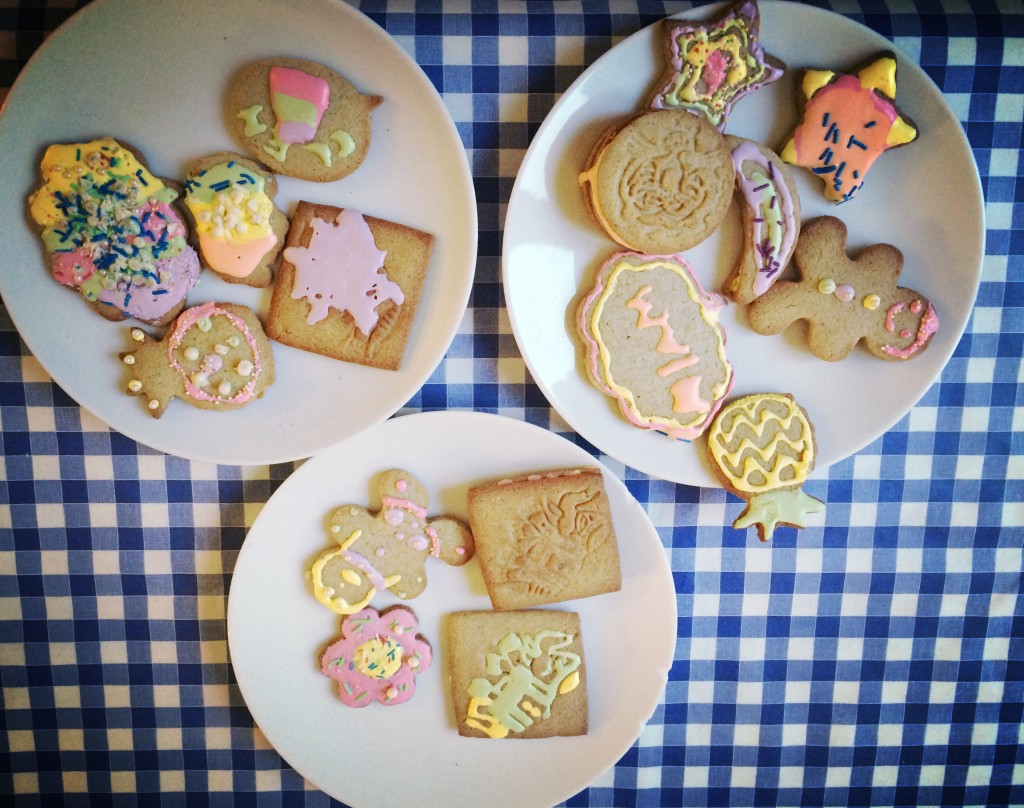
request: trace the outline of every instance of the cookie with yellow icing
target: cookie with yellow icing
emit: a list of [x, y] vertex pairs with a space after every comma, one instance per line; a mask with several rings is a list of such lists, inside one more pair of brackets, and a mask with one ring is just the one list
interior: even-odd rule
[[666, 68], [650, 103], [653, 109], [678, 109], [704, 116], [720, 130], [724, 129], [733, 105], [745, 95], [781, 78], [786, 64], [765, 52], [759, 40], [760, 15], [756, 0], [741, 0], [728, 8], [723, 15], [710, 22], [669, 19], [664, 22], [665, 59]]
[[446, 629], [452, 702], [457, 730], [461, 736], [485, 739], [525, 739], [586, 735], [589, 728], [586, 664], [579, 613], [549, 610], [510, 610], [506, 611], [463, 611], [448, 615]]
[[640, 114], [610, 127], [595, 146], [579, 179], [586, 203], [597, 222], [611, 239], [633, 251], [654, 254], [674, 254], [695, 246], [711, 235], [724, 219], [732, 197], [733, 169], [729, 151], [721, 133], [704, 118], [684, 111], [663, 110]]
[[275, 176], [254, 161], [231, 152], [222, 152], [196, 160], [188, 169], [184, 185], [185, 192], [184, 203], [192, 224], [195, 242], [203, 264], [228, 282], [258, 287], [270, 286], [273, 276], [273, 265], [283, 246], [288, 227], [288, 219], [273, 201], [278, 188]]
[[277, 173], [314, 181], [334, 181], [349, 175], [364, 161], [371, 142], [371, 111], [384, 100], [379, 96], [363, 94], [345, 77], [326, 65], [302, 59], [282, 57], [262, 60], [244, 66], [230, 80], [225, 99], [225, 112], [232, 131], [247, 153]]
[[823, 181], [826, 198], [838, 204], [852, 199], [864, 184], [868, 170], [879, 156], [888, 150], [910, 143], [919, 136], [915, 123], [899, 109], [895, 104], [897, 60], [893, 52], [882, 52], [854, 73], [848, 74], [829, 69], [809, 69], [804, 71], [800, 85], [802, 117], [780, 152], [782, 160], [808, 169]]
[[789, 394], [763, 393], [747, 396], [728, 403], [718, 414], [707, 433], [707, 453], [712, 468], [728, 490], [747, 501], [747, 507], [732, 526], [741, 529], [757, 524], [761, 541], [769, 540], [777, 526], [807, 527], [807, 515], [823, 511], [824, 503], [804, 493], [801, 488], [815, 464], [816, 446], [813, 427], [805, 410]]
[[272, 349], [257, 316], [247, 307], [231, 303], [208, 302], [188, 309], [179, 316], [170, 330], [162, 339], [155, 339], [139, 328], [131, 328], [132, 349], [121, 354], [121, 359], [132, 375], [126, 387], [129, 395], [141, 397], [153, 417], [161, 417], [172, 399], [178, 398], [200, 409], [223, 411], [237, 409], [261, 397], [274, 380], [275, 372]]
[[39, 226], [49, 268], [54, 279], [79, 293], [101, 316], [116, 321], [132, 318], [151, 325], [166, 325], [184, 309], [189, 291], [199, 282], [200, 262], [195, 250], [188, 244], [188, 229], [177, 203], [180, 189], [172, 182], [152, 175], [139, 151], [108, 137], [91, 141], [48, 146], [39, 165], [43, 183], [29, 196], [29, 216]]
[[314, 596], [326, 607], [339, 614], [352, 614], [369, 605], [374, 597], [387, 592], [404, 600], [417, 597], [426, 588], [427, 580], [424, 565], [428, 558], [437, 558], [452, 566], [462, 566], [474, 555], [474, 538], [463, 522], [451, 517], [428, 517], [429, 495], [421, 481], [406, 470], [393, 469], [383, 473], [377, 483], [381, 507], [374, 513], [359, 505], [350, 504], [339, 507], [329, 516], [330, 534], [335, 544], [317, 556], [309, 570]]

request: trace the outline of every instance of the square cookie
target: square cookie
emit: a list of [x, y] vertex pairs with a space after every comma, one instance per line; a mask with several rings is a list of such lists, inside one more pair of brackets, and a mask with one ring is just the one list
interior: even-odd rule
[[539, 610], [516, 611], [469, 611], [452, 613], [447, 619], [447, 637], [452, 699], [459, 735], [482, 738], [531, 738], [583, 735], [588, 732], [588, 706], [585, 663], [579, 615], [574, 612]]
[[399, 369], [428, 269], [434, 236], [404, 225], [364, 215], [358, 211], [302, 201], [296, 207], [272, 297], [266, 328], [270, 338], [300, 349], [346, 361], [389, 370]]
[[538, 473], [514, 479], [504, 479], [471, 488], [468, 495], [469, 516], [481, 569], [494, 609], [513, 609], [546, 604], [617, 591], [622, 587], [617, 542], [601, 471], [595, 468], [577, 468]]

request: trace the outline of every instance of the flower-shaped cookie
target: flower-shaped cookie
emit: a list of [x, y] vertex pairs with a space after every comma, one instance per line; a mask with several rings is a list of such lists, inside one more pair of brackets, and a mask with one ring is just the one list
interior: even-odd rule
[[415, 675], [429, 667], [432, 659], [431, 645], [416, 631], [419, 622], [413, 612], [405, 607], [394, 606], [379, 613], [369, 607], [347, 617], [341, 625], [342, 637], [326, 648], [321, 660], [321, 672], [339, 683], [338, 693], [341, 701], [350, 707], [364, 707], [374, 701], [387, 705], [399, 704], [409, 700], [415, 691]]
[[453, 566], [461, 566], [473, 556], [474, 548], [473, 536], [463, 522], [447, 517], [427, 519], [429, 497], [423, 484], [407, 471], [391, 470], [382, 475], [379, 485], [382, 507], [376, 514], [356, 505], [345, 505], [335, 511], [330, 519], [330, 532], [340, 545], [323, 552], [312, 565], [311, 572], [314, 593], [319, 601], [336, 613], [351, 614], [366, 607], [379, 591], [388, 590], [402, 599], [415, 598], [426, 587], [425, 560], [432, 555]]

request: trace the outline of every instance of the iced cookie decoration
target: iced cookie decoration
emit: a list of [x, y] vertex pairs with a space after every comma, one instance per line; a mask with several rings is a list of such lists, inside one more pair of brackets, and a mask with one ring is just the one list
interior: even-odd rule
[[722, 222], [731, 201], [733, 188], [733, 166], [725, 140], [718, 130], [702, 117], [681, 111], [666, 110], [645, 113], [611, 127], [595, 146], [579, 179], [586, 203], [596, 220], [610, 238], [630, 250], [656, 254], [673, 254], [693, 247], [705, 240]]
[[272, 201], [278, 189], [275, 177], [254, 161], [232, 153], [219, 153], [198, 160], [190, 166], [184, 185], [185, 193], [184, 202], [191, 219], [202, 262], [226, 281], [266, 288], [272, 281], [272, 266], [283, 245], [288, 226], [287, 218]]
[[315, 181], [335, 181], [352, 173], [364, 160], [370, 145], [371, 133], [370, 112], [383, 101], [379, 96], [362, 94], [344, 77], [322, 64], [294, 58], [260, 60], [245, 66], [232, 78], [227, 92], [226, 111], [236, 137], [250, 155], [277, 173]]
[[825, 197], [838, 204], [850, 200], [863, 185], [867, 171], [884, 151], [915, 141], [918, 135], [916, 125], [898, 109], [895, 103], [897, 61], [894, 53], [884, 51], [854, 75], [828, 70], [805, 70], [800, 87], [803, 103], [803, 117], [779, 154], [786, 162], [809, 169], [823, 180]]
[[109, 137], [87, 142], [51, 145], [46, 149], [40, 167], [43, 183], [29, 198], [29, 215], [43, 229], [41, 234], [51, 274], [60, 283], [75, 290], [103, 316], [114, 321], [132, 318], [151, 325], [166, 325], [183, 309], [188, 292], [198, 283], [200, 267], [198, 256], [187, 242], [187, 228], [174, 204], [179, 192], [152, 174], [138, 153]]
[[755, 0], [745, 0], [731, 6], [722, 17], [709, 23], [670, 19], [664, 23], [666, 71], [650, 104], [651, 108], [685, 110], [705, 117], [720, 130], [724, 127], [734, 104], [745, 95], [779, 79], [785, 70], [785, 64], [765, 52], [759, 41], [759, 10]]
[[617, 540], [601, 470], [592, 467], [537, 472], [480, 484], [471, 488], [468, 495], [470, 521], [483, 578], [494, 609], [522, 608], [605, 594], [621, 589], [620, 561]]
[[404, 470], [389, 470], [382, 475], [378, 485], [382, 508], [375, 514], [358, 505], [345, 505], [334, 511], [330, 518], [330, 532], [337, 545], [324, 552], [313, 562], [310, 572], [314, 594], [320, 602], [338, 614], [352, 614], [366, 607], [376, 595], [386, 590], [402, 599], [410, 599], [420, 595], [428, 583], [423, 565], [431, 556], [453, 566], [462, 566], [472, 557], [474, 550], [473, 536], [462, 522], [451, 517], [427, 518], [429, 497], [423, 483]]
[[496, 739], [524, 739], [586, 735], [589, 727], [586, 669], [579, 615], [574, 612], [547, 610], [471, 611], [453, 613], [447, 617], [448, 654], [452, 700], [457, 728], [461, 736]]
[[725, 352], [725, 333], [717, 319], [724, 302], [718, 295], [709, 295], [699, 286], [683, 256], [656, 256], [620, 253], [613, 255], [599, 270], [593, 289], [581, 300], [576, 313], [576, 326], [585, 350], [585, 364], [590, 381], [601, 391], [616, 400], [623, 416], [632, 424], [642, 429], [661, 431], [673, 438], [690, 440], [702, 434], [734, 384], [733, 370]]
[[402, 606], [394, 606], [379, 612], [370, 606], [347, 616], [341, 624], [341, 638], [327, 647], [321, 659], [321, 672], [338, 683], [338, 694], [341, 701], [349, 707], [364, 707], [374, 702], [389, 706], [405, 703], [415, 694], [415, 676], [429, 667], [432, 660], [431, 644], [417, 631], [419, 624], [414, 612]]
[[747, 507], [732, 526], [740, 530], [757, 524], [761, 541], [769, 540], [777, 526], [807, 527], [807, 515], [825, 510], [824, 503], [804, 493], [801, 487], [814, 467], [816, 450], [813, 427], [804, 410], [789, 395], [767, 393], [747, 396], [727, 404], [717, 416], [707, 434], [707, 450], [712, 467], [727, 489], [748, 502]]
[[128, 394], [141, 397], [154, 417], [161, 418], [172, 398], [179, 398], [201, 409], [220, 410], [237, 409], [260, 397], [273, 382], [275, 373], [271, 346], [256, 315], [248, 308], [237, 304], [208, 302], [188, 309], [179, 316], [173, 327], [162, 340], [155, 340], [138, 328], [131, 329], [132, 350], [120, 356], [132, 375], [127, 387]]
[[726, 287], [731, 297], [739, 303], [747, 304], [768, 290], [776, 281], [791, 259], [800, 229], [800, 204], [798, 192], [789, 169], [776, 154], [766, 147], [752, 141], [728, 135], [727, 139], [735, 168], [735, 198], [740, 208], [744, 234], [740, 253]]
[[847, 356], [860, 340], [876, 357], [894, 361], [907, 360], [917, 355], [928, 346], [939, 325], [937, 312], [929, 300], [915, 290], [896, 286], [903, 264], [903, 254], [891, 244], [875, 244], [865, 249], [853, 260], [846, 253], [847, 227], [835, 217], [822, 217], [805, 224], [798, 241], [794, 259], [800, 274], [800, 281], [781, 281], [749, 306], [748, 317], [751, 327], [760, 334], [778, 334], [798, 320], [806, 321], [808, 346], [817, 357], [830, 361], [837, 361]]
[[399, 369], [430, 262], [433, 236], [406, 226], [364, 215], [357, 210], [300, 202], [293, 216], [268, 315], [268, 335], [287, 345], [342, 360], [389, 370]]

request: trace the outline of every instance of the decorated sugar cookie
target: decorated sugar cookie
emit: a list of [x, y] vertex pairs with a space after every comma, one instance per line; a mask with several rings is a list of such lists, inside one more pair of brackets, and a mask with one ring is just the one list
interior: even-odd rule
[[29, 213], [39, 226], [51, 273], [56, 281], [77, 291], [101, 315], [116, 322], [130, 317], [151, 325], [166, 325], [183, 309], [188, 293], [199, 281], [200, 264], [196, 253], [187, 243], [188, 233], [181, 214], [174, 205], [179, 191], [150, 172], [139, 153], [109, 137], [87, 142], [51, 145], [46, 150], [39, 169], [44, 183], [29, 197]]
[[803, 103], [803, 117], [779, 154], [786, 162], [807, 168], [823, 180], [825, 197], [838, 204], [852, 199], [863, 185], [866, 173], [880, 155], [888, 150], [914, 141], [918, 136], [916, 125], [895, 105], [897, 64], [895, 53], [883, 52], [853, 75], [830, 70], [806, 70], [800, 86]]
[[288, 219], [272, 201], [278, 189], [275, 177], [254, 161], [226, 151], [203, 158], [190, 165], [185, 183], [185, 205], [193, 222], [200, 254], [204, 263], [226, 281], [265, 288], [272, 282], [272, 264], [282, 248], [288, 227]]
[[338, 683], [338, 694], [341, 701], [349, 707], [364, 707], [374, 702], [389, 706], [401, 704], [411, 699], [415, 691], [415, 676], [430, 667], [432, 659], [431, 645], [417, 630], [419, 623], [414, 613], [406, 607], [395, 606], [379, 612], [370, 606], [346, 617], [341, 626], [341, 638], [327, 647], [321, 658], [321, 672]]
[[723, 16], [709, 23], [670, 19], [664, 22], [666, 70], [650, 103], [653, 109], [681, 109], [704, 116], [719, 129], [723, 129], [734, 104], [745, 95], [781, 78], [786, 65], [765, 52], [759, 41], [759, 10], [755, 0], [741, 0], [730, 7]]
[[575, 322], [585, 350], [585, 363], [590, 381], [600, 390], [617, 401], [622, 415], [633, 425], [646, 430], [658, 430], [674, 438], [690, 440], [702, 434], [734, 384], [733, 369], [725, 352], [725, 333], [716, 315], [725, 303], [719, 296], [707, 294], [697, 282], [683, 256], [659, 256], [617, 252], [600, 268], [593, 289], [579, 303]]
[[346, 78], [327, 66], [307, 60], [294, 58], [276, 58], [251, 63], [240, 70], [232, 79], [227, 92], [227, 112], [236, 137], [250, 155], [277, 173], [314, 181], [332, 181], [340, 179], [355, 171], [364, 160], [370, 145], [371, 133], [370, 112], [383, 101], [380, 96], [361, 94]]
[[761, 541], [769, 540], [778, 524], [806, 528], [808, 515], [825, 510], [825, 504], [804, 493], [801, 487], [814, 467], [816, 450], [813, 427], [804, 410], [789, 395], [768, 393], [751, 395], [731, 402], [722, 408], [707, 434], [707, 451], [713, 469], [729, 491], [748, 501], [748, 506], [732, 525], [739, 530], [757, 524]]
[[453, 566], [462, 566], [472, 557], [474, 550], [473, 536], [462, 522], [451, 517], [427, 518], [429, 497], [423, 484], [412, 474], [398, 469], [385, 472], [378, 483], [382, 508], [374, 514], [359, 505], [344, 505], [333, 512], [330, 519], [330, 533], [337, 544], [320, 555], [313, 563], [310, 572], [314, 594], [320, 602], [338, 614], [351, 614], [366, 607], [377, 594], [387, 591], [401, 599], [410, 599], [420, 595], [427, 585], [424, 563], [431, 556]]
[[796, 247], [795, 261], [800, 273], [800, 281], [780, 281], [749, 305], [748, 318], [751, 327], [760, 334], [778, 334], [798, 320], [807, 322], [807, 343], [815, 355], [828, 361], [837, 361], [847, 356], [861, 340], [873, 355], [891, 361], [903, 361], [918, 355], [928, 346], [939, 325], [938, 313], [928, 299], [915, 290], [896, 286], [903, 264], [903, 254], [891, 244], [870, 245], [851, 260], [846, 251], [847, 227], [836, 217], [822, 217], [804, 225]]
[[161, 340], [155, 340], [139, 328], [131, 329], [132, 350], [121, 355], [122, 362], [130, 369], [132, 377], [127, 386], [129, 395], [142, 397], [153, 417], [161, 417], [172, 399], [179, 398], [201, 409], [222, 410], [237, 409], [262, 396], [274, 380], [274, 366], [271, 346], [256, 315], [248, 308], [237, 304], [208, 302], [191, 308], [181, 314], [168, 334]]

